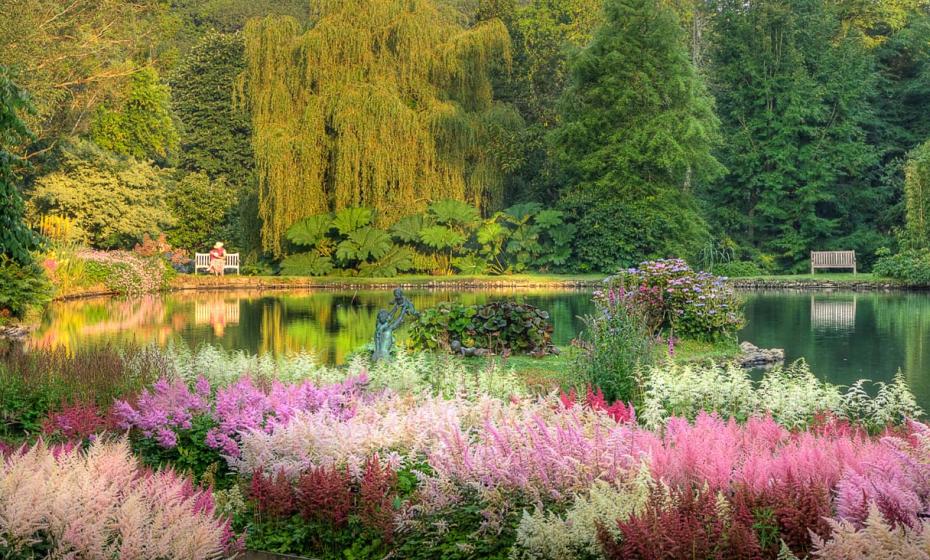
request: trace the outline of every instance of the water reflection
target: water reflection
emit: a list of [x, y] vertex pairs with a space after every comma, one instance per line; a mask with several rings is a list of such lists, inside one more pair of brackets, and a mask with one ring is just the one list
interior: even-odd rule
[[[377, 310], [390, 305], [391, 291], [342, 291], [320, 290], [287, 292], [186, 292], [130, 300], [110, 298], [53, 303], [29, 344], [34, 347], [62, 347], [72, 350], [78, 346], [103, 342], [167, 343], [179, 339], [191, 345], [206, 343], [253, 352], [285, 353], [308, 349], [329, 363], [340, 363], [371, 340]], [[899, 370], [903, 371], [923, 406], [930, 409], [930, 295], [923, 293], [812, 293], [779, 291], [746, 294], [747, 325], [739, 336], [760, 346], [785, 348], [788, 360], [804, 357], [818, 375], [834, 383], [849, 384], [860, 378], [887, 381]], [[476, 291], [409, 291], [408, 295], [419, 310], [455, 299], [468, 304], [514, 298], [548, 310], [554, 319], [556, 344], [567, 345], [583, 326], [579, 317], [592, 311], [589, 292], [507, 289]]]
[[924, 407], [930, 409], [930, 295], [923, 293], [811, 293], [781, 291], [749, 294], [746, 308], [747, 324], [740, 334], [741, 339], [749, 340], [760, 346], [785, 348], [788, 361], [804, 357], [818, 375], [831, 382], [848, 385], [861, 378], [883, 381], [889, 381], [898, 370], [902, 371]]
[[[392, 294], [388, 291], [323, 291], [268, 292], [180, 293], [129, 300], [107, 298], [54, 303], [47, 312], [40, 328], [29, 343], [31, 347], [63, 347], [72, 351], [77, 345], [105, 342], [166, 344], [170, 340], [180, 340], [194, 346], [205, 343], [252, 352], [281, 354], [303, 350], [313, 351], [320, 359], [332, 363], [343, 363], [348, 355], [371, 341], [378, 309], [390, 306]], [[475, 291], [440, 290], [436, 291], [408, 291], [407, 295], [418, 309], [426, 309], [446, 300], [472, 304], [504, 299], [514, 299], [538, 306], [550, 312], [557, 327], [554, 337], [556, 344], [567, 345], [582, 326], [579, 317], [591, 311], [590, 295], [585, 291], [571, 290], [554, 291], [550, 290], [504, 289]], [[403, 329], [398, 338], [403, 340]]]

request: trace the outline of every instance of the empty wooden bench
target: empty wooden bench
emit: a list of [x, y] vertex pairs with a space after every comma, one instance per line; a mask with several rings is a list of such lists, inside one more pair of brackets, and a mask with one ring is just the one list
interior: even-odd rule
[[[195, 253], [195, 260], [194, 273], [196, 274], [198, 270], [202, 270], [205, 272], [209, 269], [210, 261], [210, 257], [209, 253]], [[234, 269], [237, 274], [239, 274], [239, 253], [228, 253], [225, 255], [224, 272], [228, 269]]]
[[855, 275], [857, 271], [855, 251], [811, 251], [811, 274], [814, 274], [817, 269], [852, 269]]

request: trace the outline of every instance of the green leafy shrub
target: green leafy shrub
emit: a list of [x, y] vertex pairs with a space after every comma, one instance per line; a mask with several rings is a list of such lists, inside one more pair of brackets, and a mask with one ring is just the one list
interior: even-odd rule
[[154, 234], [171, 225], [174, 220], [166, 203], [168, 173], [154, 166], [149, 162], [118, 156], [104, 151], [88, 141], [78, 140], [66, 145], [62, 150], [60, 167], [55, 171], [38, 178], [28, 204], [29, 214], [34, 220], [49, 214], [74, 219], [92, 246], [100, 248], [128, 248], [140, 240], [145, 233]]
[[467, 306], [456, 303], [443, 303], [434, 308], [423, 311], [412, 326], [410, 333], [411, 344], [417, 349], [442, 350], [478, 349], [493, 353], [507, 351], [538, 355], [550, 354], [555, 350], [550, 339], [553, 329], [548, 312], [529, 305], [510, 302], [495, 302], [488, 304]]
[[563, 211], [548, 209], [537, 203], [519, 204], [483, 220], [475, 207], [460, 201], [446, 199], [433, 202], [424, 213], [407, 216], [399, 220], [386, 232], [371, 226], [374, 220], [373, 212], [366, 208], [349, 208], [336, 213], [313, 216], [296, 223], [287, 231], [287, 238], [293, 245], [311, 247], [311, 251], [290, 255], [281, 263], [284, 274], [318, 276], [338, 272], [369, 276], [393, 276], [400, 272], [412, 271], [443, 275], [455, 272], [466, 274], [503, 274], [531, 270], [561, 270], [568, 266], [575, 226], [567, 222]]
[[99, 107], [91, 125], [90, 135], [96, 144], [109, 151], [143, 160], [154, 160], [163, 164], [178, 151], [178, 135], [171, 112], [171, 92], [168, 86], [162, 83], [156, 69], [152, 67], [145, 67], [135, 72], [129, 82], [120, 104], [106, 104]]
[[227, 215], [232, 211], [237, 200], [237, 191], [222, 177], [212, 181], [204, 172], [194, 172], [186, 175], [168, 190], [167, 200], [175, 219], [175, 224], [167, 232], [168, 241], [174, 246], [193, 252], [202, 251], [218, 239], [224, 238], [221, 230]]
[[43, 305], [51, 299], [52, 288], [41, 266], [34, 263], [21, 264], [5, 256], [0, 256], [0, 324], [7, 317], [22, 318], [30, 308]]
[[754, 276], [758, 276], [762, 274], [762, 270], [755, 262], [749, 261], [731, 261], [714, 265], [711, 270], [714, 275], [733, 278]]
[[873, 273], [879, 276], [894, 278], [918, 285], [930, 285], [930, 250], [922, 249], [905, 250], [897, 254], [891, 254], [888, 249], [880, 249], [876, 254], [877, 259], [873, 267]]
[[703, 272], [695, 272], [682, 259], [662, 259], [643, 263], [637, 268], [627, 269], [605, 280], [606, 288], [603, 297], [639, 300], [645, 306], [650, 321], [658, 328], [671, 331], [678, 336], [711, 340], [735, 334], [743, 326], [742, 304], [732, 288], [727, 285], [722, 278]]
[[334, 213], [312, 216], [294, 224], [287, 231], [287, 239], [294, 245], [311, 248], [309, 251], [290, 255], [281, 262], [281, 272], [286, 275], [299, 275], [320, 276], [329, 274], [334, 271], [364, 276], [393, 276], [412, 267], [412, 253], [409, 249], [396, 247], [387, 231], [373, 227], [374, 212], [367, 208], [347, 208]]

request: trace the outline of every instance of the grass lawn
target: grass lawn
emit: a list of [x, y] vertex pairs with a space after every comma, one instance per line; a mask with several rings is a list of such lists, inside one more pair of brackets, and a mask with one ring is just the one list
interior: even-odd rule
[[850, 272], [844, 273], [819, 272], [814, 274], [807, 273], [803, 274], [766, 275], [732, 278], [733, 281], [762, 280], [781, 281], [790, 282], [799, 281], [803, 282], [812, 281], [828, 281], [840, 283], [873, 282], [878, 282], [899, 283], [897, 280], [889, 278], [877, 276], [871, 273], [862, 273], [854, 274]]
[[[569, 347], [560, 347], [561, 354], [538, 358], [520, 355], [503, 358], [497, 356], [464, 358], [466, 363], [476, 368], [486, 367], [490, 363], [495, 363], [504, 368], [512, 368], [530, 389], [545, 393], [559, 388], [566, 389], [573, 387], [583, 388], [584, 382], [578, 378], [574, 365], [577, 349]], [[674, 356], [669, 356], [666, 345], [657, 345], [655, 349], [655, 359], [657, 363], [670, 359], [676, 363], [705, 363], [730, 361], [740, 353], [739, 346], [735, 340], [708, 342], [687, 339], [677, 342]]]
[[343, 276], [306, 277], [290, 276], [246, 276], [228, 275], [220, 278], [204, 275], [179, 274], [171, 281], [174, 288], [193, 288], [201, 286], [217, 286], [246, 287], [254, 285], [275, 286], [313, 287], [364, 286], [380, 287], [389, 286], [434, 286], [443, 284], [460, 285], [518, 286], [523, 285], [538, 287], [548, 285], [594, 285], [603, 279], [605, 275], [593, 274], [572, 275], [550, 274], [476, 275], [454, 275], [442, 276], [420, 275], [403, 275], [387, 278], [374, 278]]

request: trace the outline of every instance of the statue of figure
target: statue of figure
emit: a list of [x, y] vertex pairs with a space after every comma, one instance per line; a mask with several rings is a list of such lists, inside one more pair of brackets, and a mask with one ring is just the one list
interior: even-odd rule
[[399, 287], [394, 290], [394, 305], [389, 313], [393, 317], [399, 310], [402, 318], [407, 313], [414, 317], [418, 317], [419, 313], [415, 309], [411, 301], [403, 295], [402, 291]]
[[372, 361], [389, 360], [394, 346], [393, 331], [401, 325], [406, 315], [409, 314], [415, 318], [419, 315], [410, 300], [403, 296], [402, 289], [394, 289], [394, 306], [390, 311], [382, 310], [378, 311], [374, 340], [374, 349], [372, 355]]

